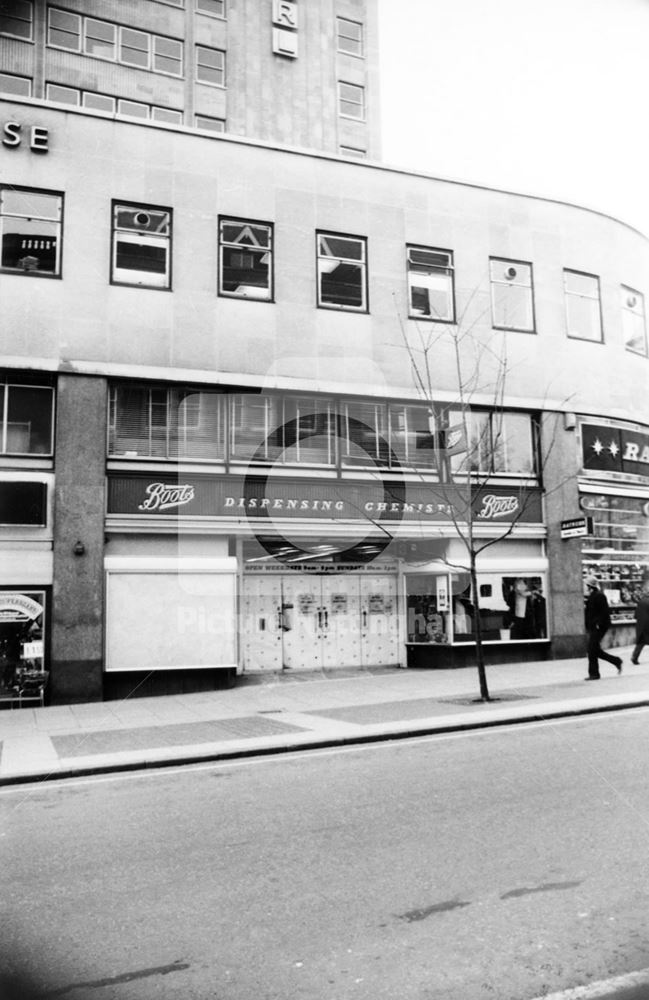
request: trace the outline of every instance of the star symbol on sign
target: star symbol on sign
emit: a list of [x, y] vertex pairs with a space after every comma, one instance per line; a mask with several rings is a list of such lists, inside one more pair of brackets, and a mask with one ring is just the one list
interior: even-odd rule
[[604, 449], [603, 445], [599, 438], [596, 438], [595, 442], [591, 446], [595, 453], [599, 456]]
[[608, 448], [611, 455], [615, 458], [620, 450], [616, 442], [612, 440]]

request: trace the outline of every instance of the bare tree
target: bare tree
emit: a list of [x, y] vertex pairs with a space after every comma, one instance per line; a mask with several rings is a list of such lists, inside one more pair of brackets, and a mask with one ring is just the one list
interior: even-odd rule
[[[454, 324], [429, 323], [424, 332], [418, 323], [413, 324], [416, 335], [409, 334], [400, 318], [403, 346], [407, 352], [415, 385], [420, 396], [429, 406], [432, 432], [436, 435], [441, 475], [438, 482], [425, 482], [430, 494], [442, 504], [466, 553], [466, 560], [459, 564], [442, 555], [441, 562], [465, 573], [468, 565], [471, 599], [474, 611], [476, 664], [479, 678], [480, 701], [492, 701], [487, 682], [477, 569], [478, 556], [488, 548], [507, 539], [538, 497], [529, 487], [529, 480], [535, 475], [541, 476], [555, 440], [554, 434], [542, 450], [539, 425], [533, 424], [536, 469], [530, 468], [528, 482], [513, 486], [515, 501], [511, 498], [506, 520], [490, 522], [499, 527], [487, 537], [477, 529], [476, 516], [485, 504], [503, 502], [494, 491], [496, 483], [502, 483], [502, 474], [498, 475], [498, 463], [511, 443], [507, 431], [507, 412], [505, 408], [505, 388], [510, 369], [506, 352], [506, 337], [501, 335], [485, 340], [475, 333], [481, 316], [471, 322], [465, 321], [472, 295], [462, 317]], [[436, 397], [433, 360], [444, 355], [446, 368], [451, 370], [455, 381], [453, 402], [441, 403]], [[486, 418], [480, 423], [476, 418], [476, 406], [482, 407]], [[441, 426], [432, 426], [442, 414]]]

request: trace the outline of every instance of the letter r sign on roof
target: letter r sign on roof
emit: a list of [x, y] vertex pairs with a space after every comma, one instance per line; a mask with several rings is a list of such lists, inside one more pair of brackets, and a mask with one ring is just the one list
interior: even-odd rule
[[288, 0], [273, 0], [272, 15], [273, 24], [297, 30], [298, 24], [298, 17], [297, 4]]

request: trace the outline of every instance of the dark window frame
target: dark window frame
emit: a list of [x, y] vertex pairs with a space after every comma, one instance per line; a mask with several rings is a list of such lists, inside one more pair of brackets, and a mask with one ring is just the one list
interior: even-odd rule
[[[218, 246], [217, 269], [217, 296], [227, 298], [232, 298], [243, 301], [275, 303], [275, 242], [274, 223], [265, 221], [220, 214], [218, 218]], [[223, 227], [228, 224], [236, 226], [247, 226], [267, 229], [269, 233], [269, 247], [265, 252], [270, 254], [270, 265], [268, 269], [268, 276], [269, 282], [268, 295], [262, 296], [249, 295], [223, 289], [224, 268], [223, 263], [223, 252], [226, 247], [233, 247], [237, 244], [222, 240]], [[242, 245], [242, 253], [247, 248]], [[258, 252], [253, 247], [251, 252]]]
[[[428, 245], [407, 243], [406, 249], [408, 312], [409, 318], [430, 322], [436, 322], [451, 325], [456, 323], [455, 261], [453, 251]], [[450, 281], [451, 289], [450, 294], [451, 318], [444, 319], [430, 315], [424, 315], [412, 311], [411, 287], [409, 277], [411, 273], [410, 264], [415, 262], [410, 260], [410, 251], [421, 252], [427, 252], [435, 254], [447, 254], [450, 262], [445, 268], [440, 265], [439, 270], [450, 271]]]
[[[564, 306], [567, 337], [569, 339], [592, 344], [604, 344], [605, 340], [603, 318], [601, 288], [601, 283], [600, 276], [592, 273], [579, 270], [573, 268], [563, 267], [563, 276]], [[597, 339], [575, 335], [570, 333], [569, 322], [569, 296], [578, 296], [579, 293], [568, 291], [566, 284], [566, 276], [570, 274], [593, 279], [597, 282], [597, 294], [599, 325], [599, 338]], [[587, 296], [579, 296], [583, 298], [587, 298]]]
[[[173, 290], [173, 209], [165, 206], [160, 206], [123, 199], [113, 199], [111, 203], [110, 242], [110, 260], [109, 283], [117, 286], [135, 288], [143, 288], [155, 291], [169, 292]], [[119, 230], [116, 225], [116, 212], [119, 207], [139, 211], [146, 213], [147, 211], [168, 213], [169, 219], [169, 232], [166, 251], [167, 255], [166, 284], [153, 284], [144, 282], [126, 281], [115, 277], [116, 263], [116, 235]]]
[[[56, 256], [57, 254], [57, 267], [55, 271], [43, 271], [26, 267], [20, 268], [6, 267], [2, 265], [0, 256], [0, 273], [10, 274], [27, 277], [61, 280], [63, 276], [63, 241], [64, 219], [64, 193], [60, 191], [55, 191], [39, 188], [34, 188], [22, 185], [4, 184], [0, 183], [0, 255], [3, 248], [4, 231], [3, 220], [5, 216], [2, 211], [2, 194], [5, 189], [16, 192], [28, 192], [37, 195], [44, 195], [59, 198], [59, 218], [57, 222], [58, 228]], [[7, 213], [9, 217], [14, 217], [12, 213]], [[43, 220], [49, 222], [53, 220]]]
[[[366, 314], [370, 312], [369, 293], [369, 271], [368, 238], [351, 234], [317, 229], [316, 234], [316, 302], [318, 308]], [[361, 295], [362, 301], [360, 307], [343, 303], [322, 302], [322, 292], [320, 266], [320, 259], [329, 259], [343, 261], [348, 260], [354, 265], [358, 263], [361, 267]], [[320, 238], [351, 240], [358, 242], [363, 248], [363, 255], [357, 261], [349, 257], [328, 257], [320, 254]]]
[[[536, 335], [538, 333], [536, 325], [535, 292], [533, 262], [493, 255], [489, 257], [489, 274], [491, 309], [492, 328], [496, 330]], [[506, 281], [495, 281], [492, 275], [492, 266], [495, 262], [505, 266], [509, 265], [511, 269], [515, 269], [517, 265], [529, 269], [529, 285], [523, 285], [519, 287], [529, 288], [529, 292], [531, 323], [530, 327], [508, 324], [496, 323], [496, 310], [494, 298], [494, 285], [501, 285], [508, 286]]]

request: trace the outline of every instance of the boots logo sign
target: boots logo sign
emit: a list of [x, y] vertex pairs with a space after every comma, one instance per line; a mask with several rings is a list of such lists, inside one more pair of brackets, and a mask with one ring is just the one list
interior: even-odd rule
[[478, 513], [478, 518], [493, 519], [503, 517], [516, 513], [519, 507], [519, 502], [517, 496], [497, 496], [493, 494], [487, 494], [482, 499], [483, 506]]
[[140, 511], [159, 511], [188, 504], [194, 499], [195, 494], [194, 485], [178, 485], [159, 483], [151, 483], [146, 488], [147, 498], [137, 506]]

